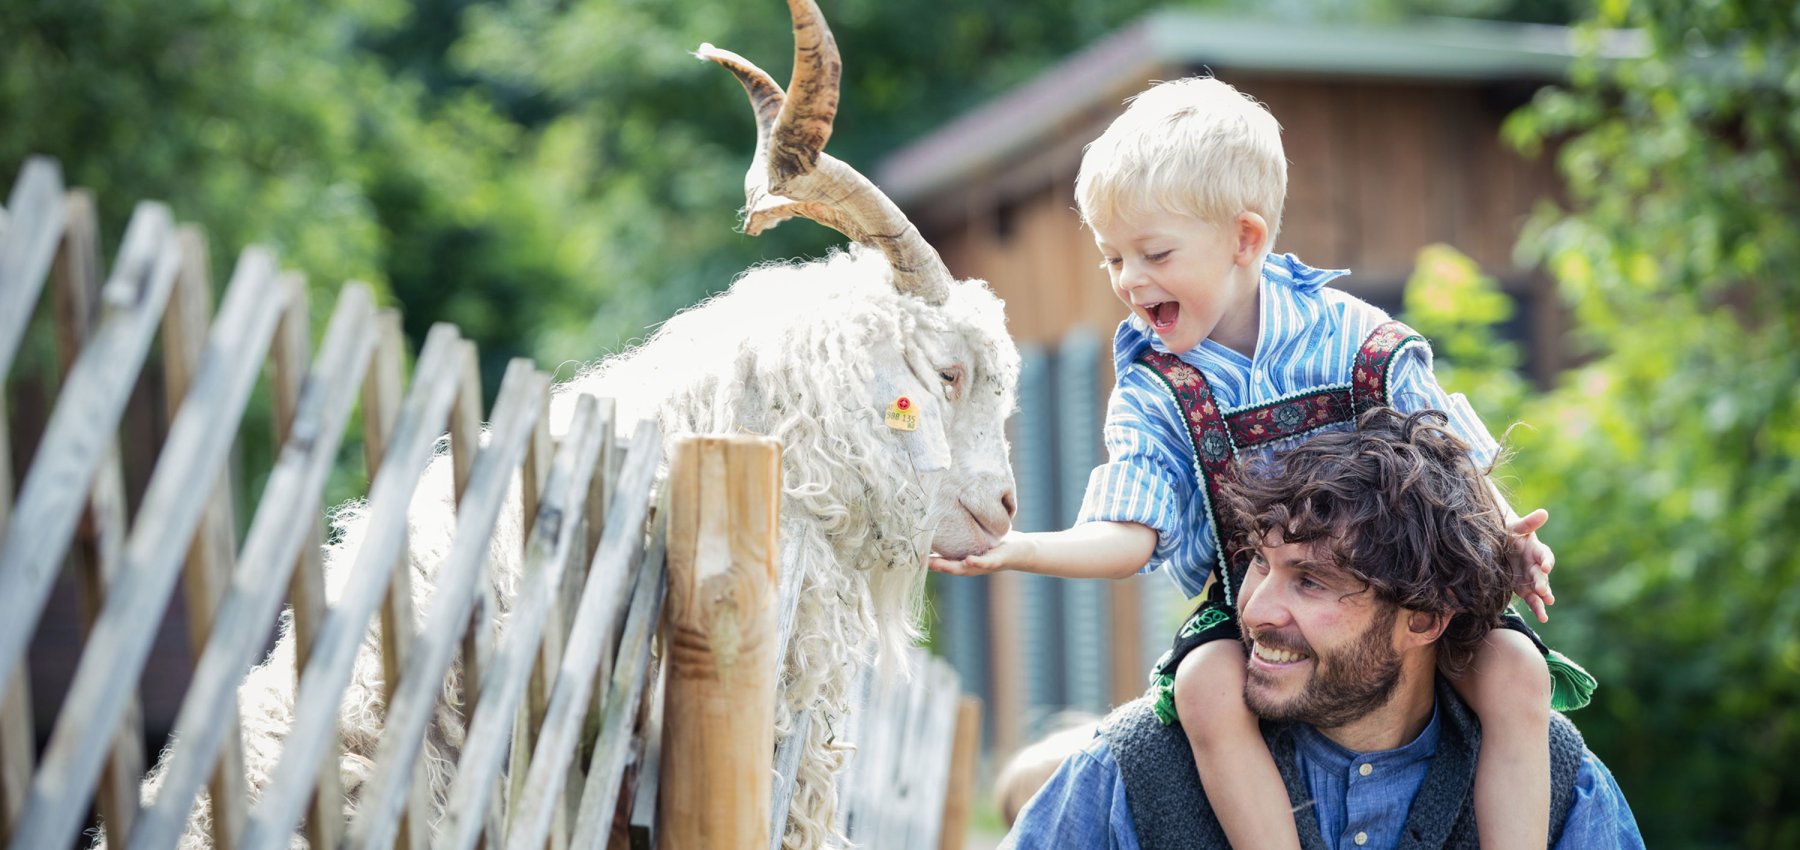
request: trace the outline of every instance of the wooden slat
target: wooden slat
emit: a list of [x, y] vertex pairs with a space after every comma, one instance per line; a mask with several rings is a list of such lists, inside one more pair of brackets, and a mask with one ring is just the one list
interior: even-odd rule
[[[13, 675], [13, 681], [3, 688], [5, 696], [0, 699], [0, 842], [9, 837], [22, 809], [35, 763], [35, 746], [28, 676], [21, 666]], [[12, 479], [10, 465], [11, 444], [6, 423], [8, 419], [4, 396], [0, 394], [0, 535], [4, 534], [11, 507]]]
[[[177, 232], [184, 260], [163, 324], [164, 378], [167, 408], [173, 415], [178, 413], [202, 361], [207, 326], [212, 310], [207, 245], [199, 229], [188, 225]], [[198, 529], [189, 549], [182, 581], [191, 649], [197, 662], [214, 625], [218, 606], [233, 569], [235, 550], [235, 516], [232, 488], [223, 471], [213, 483]], [[232, 847], [248, 813], [248, 798], [238, 713], [234, 705], [215, 721], [225, 728], [224, 746], [210, 788], [212, 836], [215, 846]], [[305, 303], [304, 290], [295, 276], [281, 276], [276, 285], [284, 304]]]
[[939, 845], [944, 827], [944, 808], [950, 782], [960, 686], [955, 671], [945, 662], [916, 649], [910, 654], [911, 679], [869, 670], [859, 688], [845, 737], [857, 748], [841, 781], [840, 819], [848, 839], [867, 850], [905, 850]]
[[452, 548], [437, 572], [430, 616], [411, 655], [407, 659], [389, 708], [375, 758], [375, 772], [361, 793], [357, 817], [351, 825], [349, 847], [367, 850], [392, 846], [409, 789], [415, 782], [418, 755], [459, 635], [465, 629], [481, 583], [485, 581], [483, 566], [489, 555], [494, 525], [500, 514], [512, 476], [522, 460], [531, 430], [541, 411], [540, 395], [549, 380], [523, 359], [509, 365], [494, 412], [493, 437], [472, 464], [468, 488], [458, 509]]
[[975, 777], [976, 763], [980, 752], [981, 702], [974, 697], [962, 696], [958, 701], [948, 780], [944, 797], [940, 836], [938, 843], [939, 850], [962, 850], [965, 842], [972, 802], [976, 796]]
[[877, 814], [866, 798], [870, 788], [875, 786], [887, 754], [886, 740], [877, 734], [885, 719], [879, 713], [893, 701], [888, 677], [877, 676], [874, 668], [865, 668], [861, 673], [846, 721], [843, 739], [853, 744], [855, 751], [849, 760], [840, 781], [840, 794], [837, 817], [840, 828], [851, 841], [860, 844], [868, 844], [872, 835], [880, 833], [867, 823]]
[[[41, 292], [43, 274], [35, 271], [35, 255], [45, 238], [56, 240], [53, 274], [59, 282], [53, 289], [60, 363], [71, 364], [91, 328], [91, 302], [101, 276], [91, 195], [79, 189], [62, 196], [60, 170], [53, 161], [29, 161], [8, 201], [21, 226], [0, 228], [0, 312], [7, 322], [18, 322], [16, 330], [5, 332], [12, 341], [0, 346], [9, 365], [23, 337], [24, 327]], [[13, 677], [0, 708], [0, 839], [10, 836], [22, 810], [35, 764], [35, 737], [28, 677], [22, 668]], [[5, 398], [0, 393], [0, 535], [4, 535], [11, 514], [14, 482]], [[44, 204], [49, 200], [58, 200], [63, 209], [52, 214]], [[71, 281], [91, 282], [85, 288], [68, 286]], [[5, 380], [9, 366], [0, 369], [0, 382]], [[86, 302], [75, 300], [85, 294]]]
[[[225, 743], [225, 729], [214, 721], [234, 709], [236, 689], [261, 648], [281, 601], [281, 591], [305, 553], [317, 551], [318, 523], [294, 520], [316, 514], [356, 397], [356, 383], [343, 378], [364, 373], [373, 352], [375, 311], [368, 288], [351, 283], [342, 288], [315, 365], [301, 377], [305, 363], [304, 324], [294, 314], [305, 310], [305, 304], [288, 304], [277, 361], [277, 407], [283, 413], [278, 454], [247, 534], [239, 563], [178, 714], [168, 768], [153, 805], [147, 809], [130, 841], [132, 850], [172, 847], [183, 829], [194, 800]], [[335, 793], [328, 798], [330, 808], [341, 816], [341, 797]], [[338, 768], [333, 758], [327, 772], [335, 780]]]
[[283, 753], [264, 796], [254, 809], [240, 847], [273, 849], [285, 846], [313, 789], [320, 758], [336, 735], [338, 709], [362, 636], [392, 576], [392, 565], [404, 548], [406, 510], [414, 487], [444, 426], [459, 383], [463, 361], [456, 356], [458, 336], [452, 326], [438, 324], [428, 335], [413, 382], [371, 490], [368, 531], [338, 600], [326, 614], [313, 647], [312, 659], [301, 675], [294, 719], [284, 743]]
[[480, 451], [480, 438], [482, 427], [482, 385], [477, 353], [474, 343], [464, 340], [461, 355], [464, 361], [464, 377], [451, 412], [449, 433], [456, 503], [459, 509], [473, 473], [474, 460]]
[[42, 157], [32, 157], [24, 165], [6, 204], [8, 215], [6, 226], [0, 230], [0, 380], [8, 376], [57, 248], [64, 226], [63, 182], [60, 167], [55, 161]]
[[776, 665], [774, 597], [779, 549], [777, 535], [780, 476], [779, 445], [763, 437], [694, 437], [674, 445], [670, 466], [668, 657], [667, 713], [658, 834], [671, 847], [759, 848], [768, 845]]
[[[609, 467], [618, 450], [615, 432], [616, 400], [609, 398], [596, 398], [596, 426], [601, 436], [601, 450], [595, 459], [595, 470], [590, 478], [582, 512], [583, 546], [574, 551], [563, 586], [563, 618], [572, 631], [582, 589], [586, 586], [588, 571], [602, 534], [606, 509], [614, 481], [609, 480]], [[579, 757], [569, 761], [562, 802], [556, 817], [552, 843], [553, 849], [566, 847], [576, 839], [563, 840], [573, 827], [587, 782], [587, 764]], [[603, 678], [591, 690], [583, 716], [578, 741], [595, 742], [601, 725], [608, 683]], [[601, 665], [613, 663], [612, 657], [608, 655], [600, 658]]]
[[0, 791], [4, 796], [0, 800], [0, 841], [9, 837], [22, 810], [34, 767], [34, 744], [29, 686], [24, 672], [20, 670], [0, 709]]
[[912, 793], [908, 813], [910, 839], [906, 847], [934, 847], [941, 843], [944, 827], [944, 802], [950, 786], [957, 729], [960, 686], [957, 675], [947, 662], [934, 657], [928, 659], [925, 679], [913, 686], [922, 693], [924, 710], [901, 747], [912, 754], [903, 760], [913, 769], [908, 785]]
[[596, 746], [586, 770], [572, 842], [572, 850], [593, 850], [607, 845], [626, 767], [633, 748], [632, 726], [649, 682], [651, 641], [660, 622], [666, 590], [666, 526], [658, 532], [647, 549], [633, 592], [624, 632], [605, 697]]
[[[620, 454], [616, 433], [617, 404], [613, 398], [598, 398], [596, 426], [602, 436], [601, 451], [595, 462], [595, 467], [584, 506], [583, 526], [586, 532], [585, 546], [571, 566], [574, 586], [578, 589], [585, 586], [589, 567], [600, 543], [606, 515], [617, 479], [615, 462]], [[602, 720], [604, 687], [595, 689], [589, 704], [584, 725], [583, 740], [594, 740]], [[580, 789], [585, 785], [584, 766], [577, 760], [571, 765], [569, 810], [578, 809]], [[567, 615], [572, 619], [579, 604], [578, 591], [568, 597]]]
[[57, 329], [56, 340], [60, 377], [66, 378], [92, 333], [97, 318], [99, 293], [104, 277], [100, 254], [98, 223], [92, 194], [83, 188], [69, 191], [65, 199], [65, 230], [52, 267], [52, 310]]
[[[555, 447], [551, 438], [548, 421], [541, 417], [534, 429], [524, 465], [521, 470], [521, 492], [523, 517], [537, 517], [538, 506], [549, 471]], [[523, 552], [528, 552], [535, 527], [526, 527], [522, 540]], [[548, 407], [549, 401], [547, 388], [541, 401]]]
[[779, 850], [790, 810], [800, 762], [813, 720], [813, 712], [809, 709], [794, 713], [788, 735], [777, 742], [772, 765], [774, 774], [771, 792], [771, 824], [769, 846], [770, 850]]
[[[491, 674], [496, 639], [494, 618], [498, 608], [491, 578], [491, 567], [484, 567], [482, 579], [471, 611], [462, 649], [464, 714], [465, 730], [470, 729], [480, 705], [480, 695], [485, 690], [487, 677]], [[503, 836], [504, 802], [499, 794], [491, 794], [480, 803], [478, 837], [478, 846], [499, 847]]]
[[[531, 521], [536, 528], [511, 610], [483, 684], [479, 705], [471, 722], [450, 793], [440, 847], [467, 850], [475, 844], [487, 813], [485, 804], [497, 782], [508, 743], [506, 729], [513, 723], [544, 632], [544, 612], [550, 607], [579, 523], [567, 523], [558, 513], [542, 512]], [[609, 513], [601, 551], [596, 554], [596, 574], [616, 560], [621, 571], [633, 550], [625, 529], [642, 527], [642, 512], [633, 521], [633, 502], [641, 512], [661, 454], [654, 425], [647, 422], [635, 433], [614, 507]]]
[[191, 481], [214, 482], [224, 468], [231, 442], [216, 435], [234, 431], [268, 348], [283, 301], [274, 286], [274, 258], [267, 251], [246, 250], [232, 279], [193, 388], [176, 418], [150, 481], [126, 547], [121, 572], [108, 591], [105, 607], [86, 648], [32, 788], [28, 810], [15, 839], [23, 847], [48, 847], [75, 835], [106, 751], [105, 742], [91, 730], [115, 728], [127, 711], [163, 612], [206, 501], [191, 497]]
[[[310, 651], [327, 609], [324, 579], [322, 520], [316, 519], [305, 524], [306, 533], [288, 576], [295, 658], [295, 689], [301, 673], [310, 661]], [[276, 443], [286, 446], [297, 425], [303, 382], [312, 380], [307, 373], [310, 356], [309, 315], [302, 304], [288, 310], [278, 331], [275, 356]], [[331, 850], [341, 843], [343, 825], [341, 781], [339, 777], [340, 743], [334, 740], [325, 743], [314, 790], [302, 830], [310, 847]], [[374, 356], [376, 316], [366, 285], [350, 282], [341, 290], [336, 310], [363, 329], [367, 344], [357, 345], [356, 368], [339, 373], [346, 386], [359, 386]], [[345, 423], [329, 434], [334, 453]], [[332, 396], [347, 401], [357, 396], [346, 392]], [[319, 507], [316, 496], [310, 507]], [[341, 312], [352, 308], [355, 315]]]
[[[66, 229], [53, 266], [53, 313], [56, 319], [59, 374], [66, 380], [93, 330], [102, 279], [98, 227], [91, 194], [81, 189], [68, 194], [65, 206]], [[109, 445], [80, 520], [68, 560], [78, 589], [84, 639], [88, 639], [104, 605], [106, 590], [118, 572], [128, 527], [122, 468], [116, 443]], [[136, 786], [144, 764], [140, 708], [134, 698], [127, 703], [98, 792], [101, 818], [122, 835], [130, 831], [137, 812]]]
[[[511, 730], [512, 741], [507, 772], [509, 801], [515, 800], [522, 794], [531, 756], [548, 702], [552, 681], [566, 632], [564, 617], [569, 582], [565, 579], [558, 584], [555, 600], [545, 613], [546, 620], [538, 656], [527, 689], [526, 696]], [[520, 473], [523, 517], [537, 517], [554, 448], [547, 419], [542, 417], [537, 426]], [[528, 521], [521, 539], [522, 545], [529, 551], [536, 524]], [[548, 405], [548, 391], [543, 402]]]
[[[364, 380], [363, 411], [365, 464], [371, 481], [379, 472], [381, 460], [386, 452], [403, 390], [404, 340], [397, 311], [384, 311], [380, 318], [375, 364]], [[391, 705], [398, 690], [400, 676], [412, 647], [415, 625], [410, 558], [403, 528], [400, 547], [389, 567], [390, 581], [380, 606], [379, 626], [384, 704]], [[396, 847], [424, 850], [429, 836], [422, 788], [410, 782], [404, 786], [413, 790], [407, 802]], [[467, 350], [463, 343], [452, 356], [462, 359], [462, 369], [467, 370]], [[459, 386], [458, 399], [465, 394]]]
[[[650, 685], [651, 695], [645, 706], [639, 727], [639, 735], [642, 745], [633, 791], [633, 802], [628, 821], [629, 847], [633, 850], [652, 850], [656, 845], [655, 825], [657, 797], [660, 785], [661, 765], [662, 725], [665, 677], [662, 673], [662, 665], [653, 663]], [[779, 825], [771, 830], [778, 835]]]
[[[574, 756], [597, 671], [616, 643], [620, 627], [626, 622], [631, 600], [631, 589], [644, 556], [642, 529], [649, 512], [651, 476], [644, 472], [647, 464], [639, 464], [636, 477], [621, 481], [593, 569], [582, 591], [569, 640], [560, 662], [522, 796], [516, 800], [507, 832], [508, 847], [535, 847], [551, 837], [570, 763]], [[654, 445], [655, 425], [647, 421], [640, 426], [639, 435]], [[580, 498], [586, 499], [587, 480], [579, 480]], [[587, 474], [592, 474], [595, 457], [589, 457]], [[601, 433], [600, 440], [610, 439], [610, 433]]]
[[[779, 850], [781, 845], [801, 758], [813, 719], [812, 709], [804, 709], [792, 715], [788, 734], [776, 742], [772, 765], [774, 772], [771, 791], [769, 850]], [[786, 657], [802, 593], [803, 576], [800, 570], [783, 570], [778, 577], [775, 663], [778, 669]]]
[[[493, 649], [497, 603], [491, 578], [491, 565], [484, 561], [481, 566], [461, 638], [461, 711], [465, 730], [476, 711], [482, 683]], [[476, 457], [479, 453], [482, 422], [482, 393], [476, 350], [473, 343], [465, 343], [465, 350], [469, 379], [465, 380], [452, 413], [450, 432], [459, 513]], [[503, 812], [500, 799], [496, 796], [488, 800], [483, 836], [489, 846], [497, 848], [502, 832]]]
[[0, 676], [0, 686], [11, 682], [19, 669], [53, 581], [100, 466], [107, 455], [129, 392], [140, 369], [179, 264], [167, 209], [159, 204], [140, 203], [126, 232], [118, 263], [103, 293], [103, 315], [87, 349], [70, 374], [50, 418], [36, 457], [26, 477], [0, 552]]
[[597, 463], [597, 471], [591, 482], [586, 511], [588, 536], [585, 554], [590, 561], [599, 545], [613, 490], [617, 482], [619, 452], [617, 436], [617, 404], [613, 398], [599, 398], [597, 425], [603, 436], [603, 445]]

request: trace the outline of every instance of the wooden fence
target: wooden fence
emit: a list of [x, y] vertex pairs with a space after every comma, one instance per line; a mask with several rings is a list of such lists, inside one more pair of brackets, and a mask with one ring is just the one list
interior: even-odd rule
[[[774, 630], [779, 447], [754, 438], [685, 438], [670, 449], [666, 496], [655, 483], [665, 447], [649, 422], [621, 439], [609, 402], [583, 397], [564, 433], [551, 437], [548, 377], [523, 360], [512, 362], [485, 417], [474, 347], [447, 324], [430, 329], [407, 382], [399, 319], [354, 282], [341, 288], [315, 357], [303, 283], [260, 248], [243, 252], [214, 315], [204, 239], [155, 202], [136, 207], [110, 272], [103, 275], [93, 198], [64, 188], [55, 162], [34, 158], [23, 169], [0, 217], [0, 376], [10, 376], [47, 281], [61, 383], [34, 452], [15, 488], [6, 395], [0, 401], [0, 834], [12, 849], [68, 847], [99, 818], [113, 847], [174, 847], [200, 794], [208, 795], [216, 847], [285, 848], [298, 830], [312, 847], [751, 847], [768, 845], [785, 811], [782, 772], [772, 769], [772, 710], [781, 642]], [[977, 722], [943, 662], [920, 661], [927, 673], [907, 683], [869, 680], [850, 740], [863, 744], [844, 778], [843, 826], [873, 847], [960, 847]], [[292, 610], [298, 672], [292, 721], [267, 784], [254, 794], [246, 781], [236, 691], [266, 646], [285, 598]], [[162, 783], [148, 804], [138, 802], [147, 762], [137, 695], [156, 631], [180, 586], [194, 670], [176, 714]], [[65, 563], [83, 594], [86, 632], [75, 672], [42, 748], [36, 745], [27, 672], [28, 650]], [[379, 628], [386, 712], [372, 767], [347, 821], [339, 781], [339, 705], [369, 629]], [[324, 488], [359, 402], [369, 521], [353, 565], [328, 597], [322, 560]], [[413, 612], [406, 509], [432, 457], [446, 450], [455, 470], [455, 534], [423, 613]], [[129, 397], [149, 364], [160, 366], [170, 418], [134, 511], [128, 509], [118, 437]], [[418, 779], [424, 738], [454, 664], [461, 664], [465, 735], [441, 821]], [[275, 456], [241, 536], [229, 458], [259, 378], [273, 406]], [[517, 481], [523, 504], [522, 576], [499, 629], [488, 549], [510, 485]]]

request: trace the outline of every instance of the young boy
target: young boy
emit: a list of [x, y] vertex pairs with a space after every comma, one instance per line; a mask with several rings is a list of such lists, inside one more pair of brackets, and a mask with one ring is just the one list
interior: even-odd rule
[[[1230, 558], [1238, 532], [1214, 521], [1211, 492], [1239, 454], [1288, 447], [1321, 430], [1353, 427], [1355, 413], [1372, 406], [1442, 410], [1484, 468], [1499, 448], [1464, 400], [1437, 386], [1426, 342], [1376, 308], [1323, 285], [1346, 272], [1311, 269], [1290, 255], [1270, 256], [1286, 192], [1286, 162], [1275, 119], [1261, 106], [1215, 78], [1189, 78], [1148, 88], [1085, 152], [1076, 185], [1080, 214], [1091, 228], [1115, 293], [1132, 311], [1114, 338], [1116, 383], [1103, 432], [1111, 461], [1093, 472], [1077, 526], [1061, 532], [1013, 533], [987, 553], [956, 562], [933, 558], [932, 569], [962, 576], [1011, 569], [1072, 578], [1123, 578], [1160, 563], [1188, 598], [1212, 590], [1153, 673], [1165, 723], [1179, 719], [1192, 747], [1204, 787], [1233, 847], [1295, 849], [1300, 845], [1284, 786], [1242, 696], [1247, 656], [1238, 635], [1232, 595], [1243, 569]], [[1569, 708], [1584, 702], [1592, 679], [1554, 653], [1549, 667], [1541, 644], [1519, 620], [1515, 629], [1496, 629], [1467, 671], [1454, 671], [1456, 688], [1481, 719], [1484, 732], [1477, 770], [1476, 811], [1482, 848], [1543, 848], [1549, 833], [1548, 717], [1554, 693]], [[1517, 591], [1541, 621], [1553, 598], [1547, 580], [1555, 558], [1535, 533], [1548, 516], [1542, 509], [1522, 518], [1506, 508], [1517, 543], [1508, 557], [1520, 577]], [[1257, 663], [1307, 664], [1310, 658], [1286, 654]]]

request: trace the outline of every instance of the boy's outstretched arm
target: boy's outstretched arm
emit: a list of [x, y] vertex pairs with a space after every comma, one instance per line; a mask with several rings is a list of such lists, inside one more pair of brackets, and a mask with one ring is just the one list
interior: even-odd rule
[[1496, 485], [1489, 479], [1489, 486], [1504, 513], [1508, 529], [1513, 536], [1512, 545], [1508, 552], [1508, 564], [1515, 579], [1514, 592], [1523, 600], [1540, 622], [1548, 622], [1546, 606], [1555, 604], [1555, 598], [1549, 582], [1549, 576], [1555, 565], [1555, 556], [1550, 547], [1539, 539], [1536, 533], [1548, 520], [1548, 512], [1540, 508], [1522, 517], [1518, 515]]
[[998, 545], [984, 553], [955, 562], [932, 555], [928, 562], [932, 570], [954, 575], [980, 575], [1003, 570], [1014, 570], [1067, 578], [1094, 578], [1125, 579], [1136, 573], [1149, 561], [1158, 541], [1158, 533], [1147, 526], [1131, 522], [1095, 521], [1057, 532], [1009, 532]]

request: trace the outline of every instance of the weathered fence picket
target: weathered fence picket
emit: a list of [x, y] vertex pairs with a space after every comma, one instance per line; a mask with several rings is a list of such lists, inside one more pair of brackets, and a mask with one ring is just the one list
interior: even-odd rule
[[[140, 677], [158, 623], [207, 500], [191, 498], [190, 481], [215, 482], [224, 469], [230, 443], [215, 436], [234, 429], [271, 340], [283, 301], [275, 287], [273, 256], [254, 250], [246, 253], [232, 279], [190, 393], [176, 417], [127, 540], [121, 568], [112, 582], [34, 783], [15, 841], [24, 847], [46, 847], [78, 828], [85, 805], [85, 789], [92, 785], [105, 754], [103, 740], [90, 730], [116, 728], [134, 706], [133, 686]], [[135, 809], [135, 800], [120, 809]], [[98, 352], [89, 348], [83, 360]]]
[[[97, 221], [91, 196], [81, 190], [68, 194], [65, 204], [65, 231], [50, 273], [59, 374], [66, 380], [92, 332], [102, 280]], [[102, 609], [108, 584], [116, 577], [127, 531], [123, 475], [116, 443], [108, 447], [67, 557], [77, 585], [83, 629], [90, 632]], [[138, 707], [134, 700], [126, 704], [98, 791], [101, 815], [129, 830], [134, 815], [136, 782], [144, 767]]]
[[[129, 845], [134, 850], [174, 846], [216, 753], [228, 744], [218, 717], [236, 713], [236, 687], [251, 664], [281, 603], [281, 590], [290, 583], [316, 586], [311, 603], [321, 612], [324, 599], [322, 570], [316, 562], [318, 523], [293, 520], [318, 504], [354, 400], [353, 385], [336, 376], [361, 373], [373, 351], [374, 307], [366, 287], [345, 286], [329, 322], [318, 362], [296, 387], [284, 436], [302, 435], [300, 439], [285, 439], [242, 547], [241, 565], [232, 581], [175, 722], [175, 745], [161, 789]], [[297, 599], [295, 625], [314, 621]], [[336, 780], [335, 757], [328, 773]], [[307, 836], [315, 841], [323, 836], [315, 830]], [[341, 810], [334, 804], [331, 812], [341, 820]], [[311, 562], [310, 568], [295, 569], [301, 562]]]

